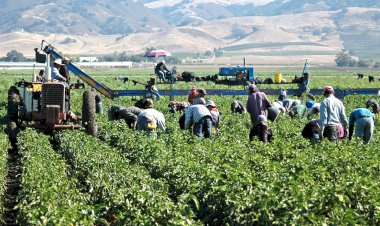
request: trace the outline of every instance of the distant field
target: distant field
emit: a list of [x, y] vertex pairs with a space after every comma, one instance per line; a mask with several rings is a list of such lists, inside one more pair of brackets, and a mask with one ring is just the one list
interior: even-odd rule
[[353, 51], [354, 55], [355, 55], [365, 60], [369, 60], [380, 61], [380, 31], [365, 31], [367, 32], [357, 33], [350, 33], [346, 32], [341, 35], [343, 42], [344, 47], [349, 50]]

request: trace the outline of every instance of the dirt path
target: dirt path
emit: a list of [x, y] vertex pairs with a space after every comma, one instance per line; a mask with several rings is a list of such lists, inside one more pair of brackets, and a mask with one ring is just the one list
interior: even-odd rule
[[6, 180], [5, 189], [5, 193], [3, 198], [4, 202], [4, 208], [3, 217], [6, 225], [18, 225], [17, 220], [18, 210], [14, 208], [18, 205], [18, 198], [19, 192], [21, 188], [22, 168], [20, 158], [20, 156], [16, 147], [14, 147], [8, 150], [8, 159], [7, 166], [8, 170]]

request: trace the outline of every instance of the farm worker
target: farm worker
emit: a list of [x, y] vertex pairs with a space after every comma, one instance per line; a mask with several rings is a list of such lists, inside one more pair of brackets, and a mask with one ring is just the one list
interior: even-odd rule
[[289, 115], [292, 119], [293, 118], [298, 115], [300, 118], [304, 118], [306, 115], [307, 109], [306, 105], [299, 104], [291, 108], [291, 110], [289, 111]]
[[241, 101], [237, 100], [234, 100], [231, 104], [231, 110], [232, 114], [241, 113], [239, 114], [244, 114], [246, 113], [246, 109], [244, 105]]
[[166, 130], [165, 121], [164, 115], [160, 112], [155, 109], [151, 108], [142, 111], [138, 114], [137, 127], [138, 131], [145, 131], [148, 136], [152, 133], [155, 137], [157, 136], [156, 131], [157, 127], [163, 131], [165, 131]]
[[247, 107], [247, 111], [249, 112], [251, 120], [252, 126], [255, 126], [259, 115], [263, 115], [267, 118], [268, 112], [268, 107], [269, 109], [272, 105], [270, 101], [267, 97], [265, 93], [259, 91], [255, 84], [251, 84], [249, 87], [249, 97], [246, 105]]
[[188, 107], [190, 106], [190, 103], [188, 102], [184, 102], [170, 101], [169, 106], [168, 104], [169, 110], [169, 112], [174, 113], [178, 111], [178, 112], [183, 111]]
[[278, 108], [279, 111], [283, 114], [285, 114], [286, 110], [283, 106], [283, 103], [280, 101], [276, 101], [272, 102], [272, 105], [277, 108]]
[[171, 78], [171, 83], [174, 84], [176, 79], [177, 72], [177, 68], [178, 67], [174, 66], [171, 71], [171, 76], [170, 74]]
[[302, 136], [306, 139], [310, 139], [311, 143], [314, 144], [320, 141], [321, 137], [320, 123], [320, 119], [318, 118], [319, 119], [314, 119], [307, 123], [303, 129], [302, 132]]
[[355, 121], [356, 123], [355, 132], [355, 136], [363, 139], [364, 143], [367, 145], [372, 137], [374, 130], [374, 114], [370, 112], [367, 108], [357, 108], [353, 111], [352, 111], [349, 117], [349, 139], [351, 140], [353, 133]]
[[212, 117], [210, 112], [205, 105], [198, 104], [197, 105], [193, 105], [189, 107], [185, 110], [185, 126], [184, 124], [185, 129], [187, 129], [191, 130], [192, 127], [192, 132], [197, 135], [200, 140], [202, 137], [209, 138], [211, 135]]
[[64, 82], [68, 81], [67, 80], [64, 76], [60, 74], [59, 69], [63, 66], [62, 61], [61, 59], [56, 59], [53, 64], [54, 64], [52, 68], [51, 66], [51, 78], [52, 80], [56, 80]]
[[42, 68], [39, 72], [39, 73], [36, 77], [36, 81], [39, 82], [44, 82], [45, 78], [45, 72]]
[[309, 118], [313, 115], [319, 115], [320, 111], [320, 103], [314, 103], [310, 109], [308, 113], [308, 118]]
[[206, 102], [204, 98], [207, 93], [205, 89], [198, 89], [198, 96], [193, 99], [193, 105], [195, 105], [200, 104], [205, 105]]
[[366, 108], [370, 108], [370, 107], [372, 108], [372, 112], [375, 114], [380, 114], [380, 108], [378, 102], [373, 98], [372, 98], [366, 102]]
[[293, 107], [298, 105], [302, 103], [301, 102], [300, 100], [292, 99], [285, 99], [281, 102], [283, 103], [283, 107], [288, 111], [290, 111]]
[[220, 124], [221, 114], [216, 107], [217, 107], [214, 101], [210, 100], [208, 100], [205, 104], [205, 105], [210, 112], [212, 121], [212, 125], [217, 129], [221, 128], [220, 127]]
[[197, 88], [198, 87], [194, 86], [193, 85], [191, 93], [188, 95], [188, 102], [192, 104], [195, 97], [196, 98], [198, 95]]
[[67, 67], [67, 66], [70, 62], [70, 59], [66, 57], [64, 57], [63, 56], [62, 61], [63, 66], [59, 69], [59, 73], [66, 78], [67, 81], [66, 81], [69, 86], [70, 84], [70, 73]]
[[166, 76], [167, 72], [169, 72], [168, 68], [166, 67], [165, 62], [164, 60], [160, 60], [162, 61], [156, 65], [155, 69], [155, 73], [157, 74], [161, 81], [165, 81], [166, 80]]
[[134, 106], [139, 108], [142, 109], [147, 109], [152, 107], [153, 105], [153, 100], [148, 98], [145, 98], [145, 97], [141, 99], [136, 102], [135, 102]]
[[259, 115], [256, 121], [258, 122], [251, 128], [249, 136], [250, 141], [253, 141], [254, 136], [258, 136], [258, 139], [263, 142], [266, 143], [271, 142], [272, 138], [273, 135], [272, 130], [267, 124], [267, 120], [265, 116], [263, 115]]
[[338, 127], [340, 123], [343, 125], [344, 133], [345, 138], [348, 134], [348, 123], [346, 115], [344, 106], [342, 102], [334, 96], [334, 92], [333, 87], [329, 86], [325, 86], [323, 90], [323, 94], [325, 98], [321, 104], [320, 109], [320, 125], [322, 137], [327, 137], [331, 141], [337, 142], [339, 136], [339, 132]]
[[279, 101], [283, 101], [286, 97], [287, 95], [286, 90], [280, 90], [278, 98]]
[[97, 93], [95, 88], [91, 88], [91, 91], [95, 93], [95, 99], [96, 109], [96, 113], [101, 114], [103, 114], [103, 107], [101, 99], [101, 95], [100, 97], [99, 93]]
[[136, 129], [138, 115], [141, 111], [141, 109], [136, 107], [131, 107], [125, 108], [117, 105], [113, 105], [108, 111], [108, 117], [110, 121], [124, 119], [127, 124], [130, 127], [128, 128]]

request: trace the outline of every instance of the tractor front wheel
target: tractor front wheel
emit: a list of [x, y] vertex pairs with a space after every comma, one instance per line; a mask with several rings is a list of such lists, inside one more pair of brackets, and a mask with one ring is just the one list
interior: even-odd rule
[[96, 110], [95, 97], [95, 93], [87, 90], [83, 94], [82, 115], [82, 125], [86, 130], [88, 134], [96, 137], [98, 132], [98, 126], [96, 120]]

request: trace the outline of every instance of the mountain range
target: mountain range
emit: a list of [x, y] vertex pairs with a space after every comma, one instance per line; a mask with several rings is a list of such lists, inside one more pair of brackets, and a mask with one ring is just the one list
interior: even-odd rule
[[116, 52], [143, 53], [148, 47], [163, 48], [173, 52], [203, 52], [217, 48], [232, 56], [243, 53], [247, 55], [268, 56], [286, 55], [291, 56], [307, 55], [320, 56], [334, 56], [343, 49], [348, 50], [362, 58], [369, 59], [376, 59], [380, 46], [380, 2], [372, 0], [229, 0], [82, 0], [3, 0], [0, 9], [0, 44], [0, 55], [5, 55], [7, 51], [15, 49], [28, 56], [33, 55], [33, 49], [43, 40], [53, 43], [59, 50], [72, 54], [107, 54]]

